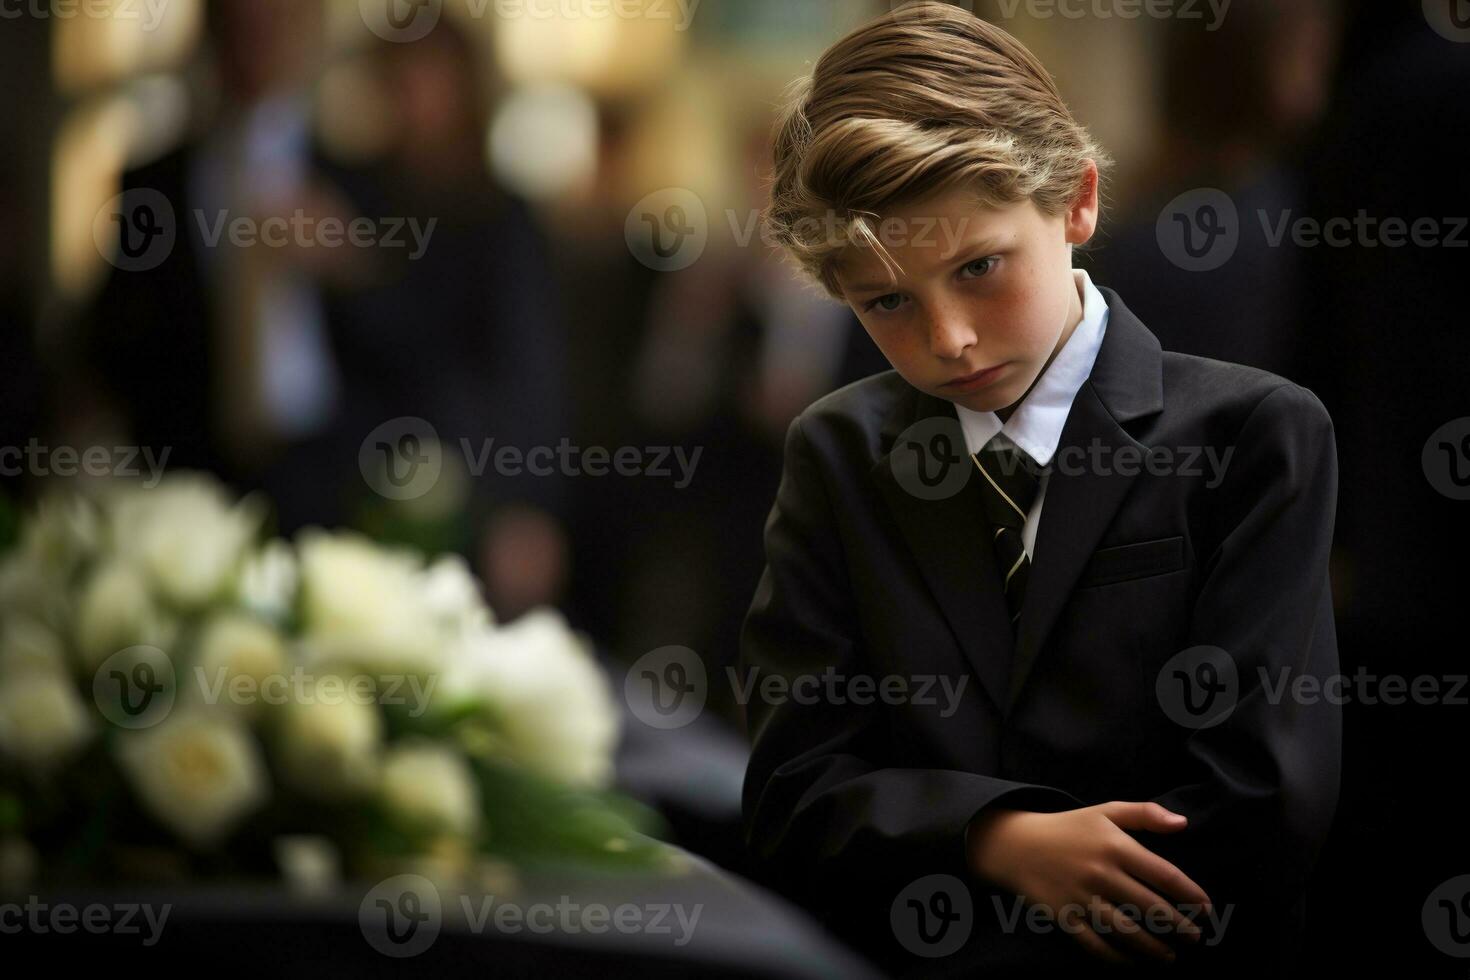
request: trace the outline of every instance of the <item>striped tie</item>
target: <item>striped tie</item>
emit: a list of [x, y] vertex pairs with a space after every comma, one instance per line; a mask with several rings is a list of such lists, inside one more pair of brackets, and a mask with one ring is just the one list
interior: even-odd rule
[[1002, 435], [998, 435], [972, 457], [980, 472], [986, 516], [994, 532], [993, 545], [1003, 577], [1003, 586], [1013, 625], [1019, 617], [1029, 574], [1030, 561], [1023, 546], [1022, 529], [1039, 487], [1040, 470], [1032, 459]]

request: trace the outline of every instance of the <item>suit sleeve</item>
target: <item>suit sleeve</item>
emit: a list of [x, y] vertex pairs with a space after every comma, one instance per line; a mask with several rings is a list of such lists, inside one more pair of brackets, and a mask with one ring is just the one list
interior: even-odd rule
[[[1328, 572], [1337, 486], [1337, 467], [1332, 422], [1319, 400], [1307, 389], [1289, 384], [1273, 390], [1257, 404], [1237, 436], [1235, 461], [1206, 503], [1218, 522], [1218, 545], [1207, 560], [1191, 618], [1190, 645], [1220, 647], [1235, 666], [1238, 687], [1232, 707], [1220, 723], [1191, 730], [1183, 744], [1185, 779], [1154, 800], [1190, 818], [1187, 830], [1166, 836], [1139, 832], [1149, 848], [1175, 864], [1208, 892], [1219, 916], [1229, 906], [1234, 919], [1219, 934], [1213, 955], [1226, 956], [1254, 941], [1250, 937], [1288, 914], [1299, 898], [1330, 825], [1340, 789], [1341, 713], [1325, 684], [1339, 669]], [[1307, 697], [1293, 697], [1291, 687], [1305, 677]]]
[[[1083, 805], [1063, 791], [964, 771], [898, 766], [882, 704], [828, 703], [824, 698], [761, 700], [758, 684], [744, 711], [753, 748], [744, 783], [743, 828], [756, 875], [827, 917], [850, 915], [886, 931], [890, 904], [907, 884], [928, 874], [947, 873], [968, 881], [963, 834], [970, 819], [993, 804], [1048, 812]], [[743, 678], [819, 676], [829, 669], [843, 678], [871, 674], [823, 472], [798, 417], [787, 431], [782, 479], [765, 530], [766, 566], [741, 632], [740, 667]]]

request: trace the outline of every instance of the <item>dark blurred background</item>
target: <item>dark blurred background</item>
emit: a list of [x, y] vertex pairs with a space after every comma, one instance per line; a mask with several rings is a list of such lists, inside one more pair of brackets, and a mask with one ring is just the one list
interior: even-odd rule
[[[558, 605], [615, 666], [672, 643], [696, 650], [712, 673], [711, 708], [696, 726], [631, 738], [623, 783], [666, 810], [683, 844], [739, 871], [738, 812], [744, 741], [725, 667], [762, 566], [761, 530], [778, 482], [786, 424], [817, 396], [887, 367], [849, 312], [799, 285], [752, 227], [762, 196], [769, 127], [782, 87], [843, 32], [890, 7], [870, 0], [706, 0], [693, 9], [661, 2], [662, 17], [499, 16], [496, 6], [448, 0], [434, 28], [418, 39], [364, 16], [357, 0], [116, 0], [111, 17], [9, 8], [0, 26], [4, 151], [0, 161], [0, 447], [144, 445], [169, 450], [168, 467], [211, 469], [237, 488], [268, 491], [283, 534], [309, 524], [348, 525], [466, 555], [503, 620], [544, 602]], [[1173, 349], [1269, 368], [1316, 391], [1335, 419], [1341, 479], [1333, 575], [1344, 673], [1463, 676], [1466, 503], [1438, 490], [1424, 448], [1438, 428], [1470, 415], [1465, 307], [1470, 4], [1459, 0], [1240, 0], [1168, 18], [1099, 16], [1096, 5], [975, 2], [970, 7], [1023, 39], [1052, 70], [1076, 113], [1118, 160], [1098, 238], [1077, 257]], [[1470, 870], [1460, 790], [1466, 706], [1349, 704], [1342, 803], [1311, 901], [1314, 950], [1331, 962], [1454, 963], [1426, 941], [1420, 906], [1439, 882]], [[497, 446], [639, 447], [701, 452], [687, 485], [671, 453], [666, 476], [502, 476], [473, 466], [488, 438]], [[445, 471], [430, 494], [400, 502], [375, 492], [361, 465], [370, 432], [404, 417], [426, 421], [439, 436]], [[218, 213], [398, 224], [406, 247], [256, 247], [209, 241]], [[1237, 211], [1238, 242], [1228, 261], [1190, 269], [1160, 239], [1171, 208], [1208, 189], [1221, 190]], [[637, 244], [639, 202], [675, 187], [704, 207], [704, 251], [675, 271]], [[139, 270], [115, 252], [117, 195], [157, 191], [172, 207], [177, 241], [161, 261]], [[1274, 230], [1360, 216], [1433, 221], [1434, 239], [1394, 246], [1356, 228], [1335, 244]], [[0, 489], [15, 502], [31, 499], [56, 477], [28, 464], [0, 475]]]

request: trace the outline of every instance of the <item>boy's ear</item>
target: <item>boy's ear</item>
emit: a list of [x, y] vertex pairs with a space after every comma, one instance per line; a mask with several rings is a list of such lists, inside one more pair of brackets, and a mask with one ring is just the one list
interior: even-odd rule
[[1066, 243], [1074, 245], [1084, 245], [1092, 236], [1096, 230], [1099, 211], [1099, 175], [1095, 161], [1089, 159], [1078, 193], [1065, 217]]

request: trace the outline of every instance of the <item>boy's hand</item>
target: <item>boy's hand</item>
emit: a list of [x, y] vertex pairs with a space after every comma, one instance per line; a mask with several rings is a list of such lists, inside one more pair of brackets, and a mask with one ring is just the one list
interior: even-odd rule
[[[1113, 802], [1053, 813], [1003, 809], [986, 810], [972, 822], [966, 834], [970, 867], [979, 876], [1022, 897], [1028, 904], [1041, 906], [1056, 916], [1068, 905], [1088, 909], [1088, 918], [1074, 923], [1059, 919], [1069, 932], [1093, 955], [1117, 963], [1133, 962], [1092, 928], [1093, 921], [1106, 924], [1105, 930], [1119, 945], [1151, 958], [1172, 962], [1174, 951], [1147, 931], [1147, 923], [1139, 923], [1116, 908], [1121, 904], [1131, 905], [1147, 916], [1150, 909], [1166, 909], [1172, 928], [1197, 943], [1201, 930], [1166, 899], [1210, 908], [1210, 900], [1203, 890], [1171, 863], [1155, 854], [1124, 832], [1131, 829], [1170, 833], [1185, 829], [1186, 818], [1152, 802]], [[1153, 912], [1150, 918], [1160, 920], [1165, 912]]]

